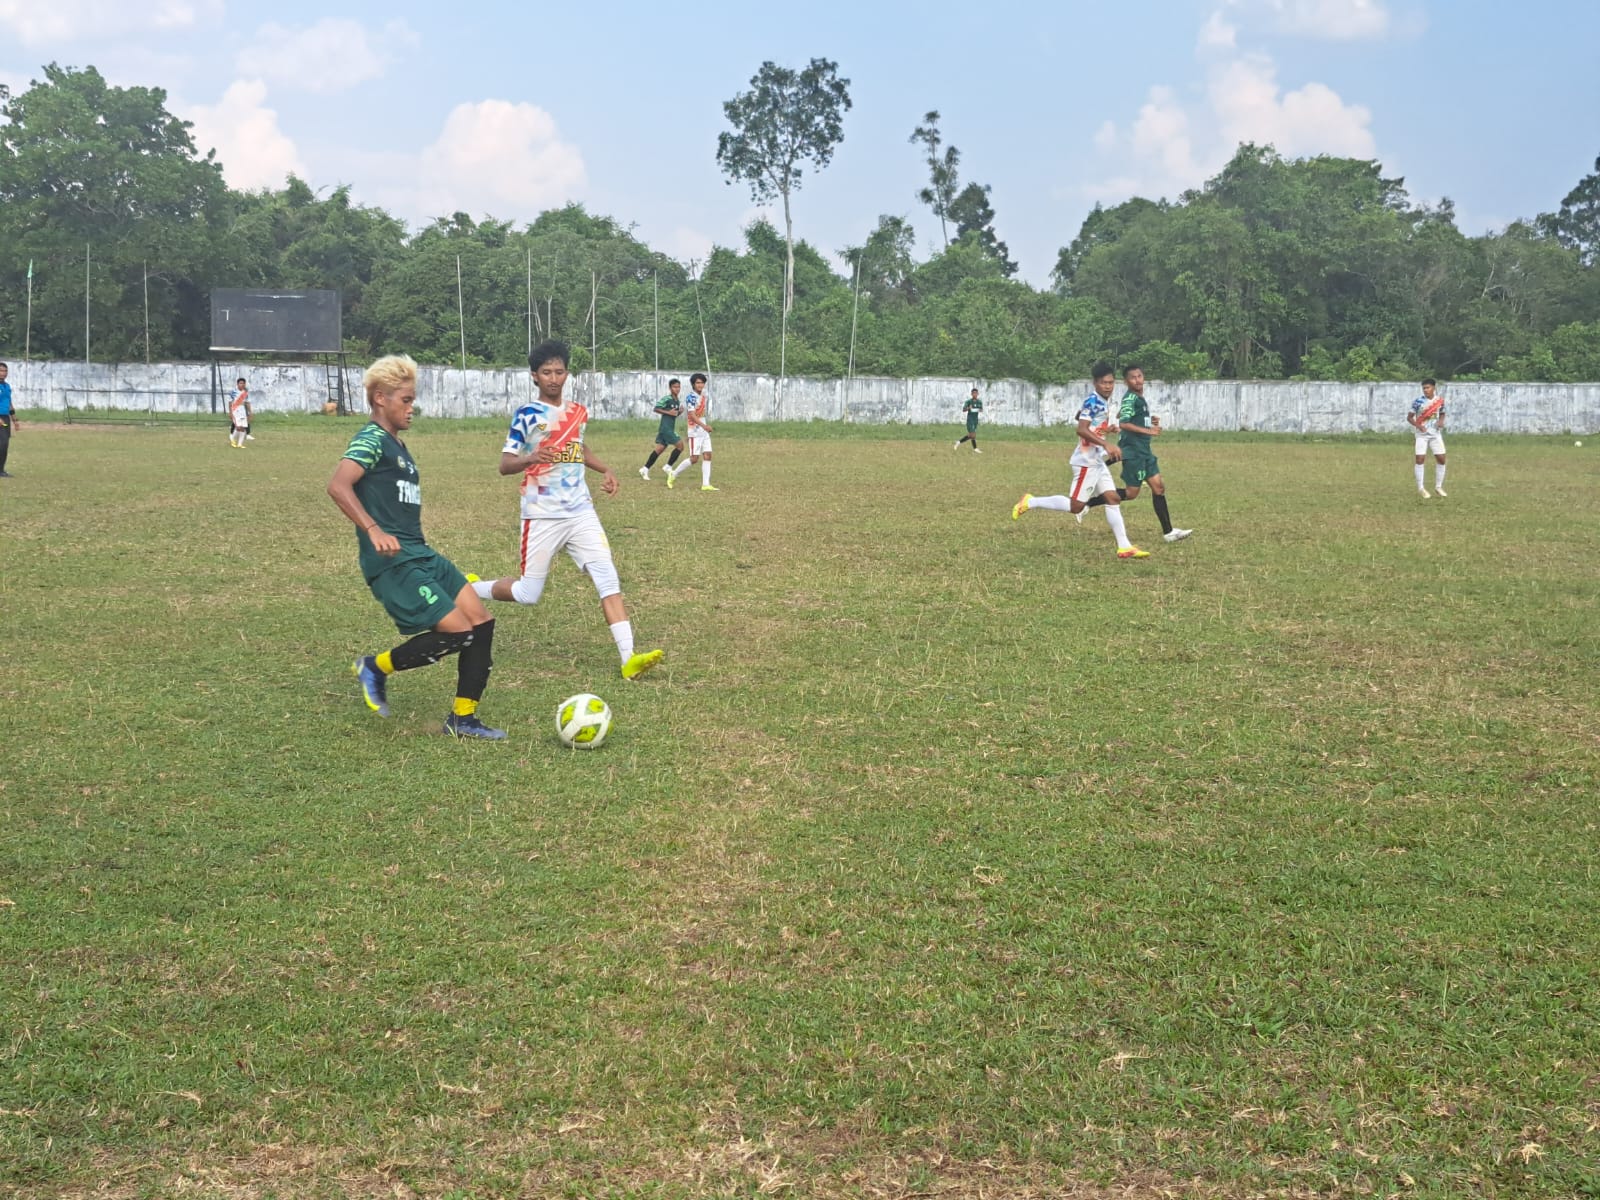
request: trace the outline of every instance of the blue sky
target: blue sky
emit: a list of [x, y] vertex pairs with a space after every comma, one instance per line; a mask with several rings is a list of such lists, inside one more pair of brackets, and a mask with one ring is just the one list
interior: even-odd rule
[[925, 255], [937, 247], [938, 223], [914, 198], [927, 172], [908, 136], [928, 109], [941, 111], [944, 136], [962, 152], [962, 180], [991, 184], [997, 229], [1030, 281], [1041, 284], [1094, 202], [1174, 195], [1213, 174], [1241, 138], [1272, 143], [1288, 155], [1329, 153], [1379, 159], [1420, 200], [1453, 199], [1461, 227], [1474, 234], [1553, 208], [1600, 156], [1600, 4], [1529, 0], [1514, 6], [1480, 0], [1139, 0], [1121, 4], [1025, 3], [678, 3], [545, 6], [485, 0], [457, 5], [285, 0], [270, 7], [217, 0], [0, 0], [1, 81], [22, 88], [47, 63], [99, 67], [114, 84], [160, 86], [237, 187], [278, 186], [291, 169], [319, 189], [347, 183], [358, 201], [381, 205], [415, 225], [459, 209], [523, 223], [571, 199], [633, 226], [650, 245], [684, 260], [733, 243], [758, 210], [743, 185], [726, 186], [714, 158], [724, 101], [745, 87], [766, 58], [797, 68], [816, 55], [837, 61], [854, 100], [832, 165], [807, 177], [794, 199], [796, 233], [826, 252], [860, 243], [883, 213], [912, 217]]

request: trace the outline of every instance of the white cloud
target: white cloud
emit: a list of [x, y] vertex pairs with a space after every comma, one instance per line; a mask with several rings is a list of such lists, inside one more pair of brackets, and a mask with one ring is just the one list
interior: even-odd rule
[[540, 211], [579, 199], [587, 187], [587, 171], [580, 149], [562, 139], [553, 116], [530, 103], [490, 99], [456, 106], [449, 114], [436, 141], [418, 152], [344, 152], [334, 170], [353, 179], [361, 195], [408, 221], [421, 224], [460, 211], [479, 217], [486, 215], [513, 221], [531, 221]]
[[1231, 16], [1264, 12], [1285, 22], [1299, 22], [1303, 33], [1321, 29], [1320, 36], [1334, 36], [1332, 23], [1337, 16], [1348, 30], [1365, 20], [1373, 30], [1388, 17], [1378, 0], [1231, 0], [1208, 19], [1197, 41], [1197, 54], [1209, 65], [1203, 90], [1182, 95], [1168, 85], [1151, 86], [1144, 104], [1126, 129], [1108, 121], [1095, 133], [1094, 144], [1103, 154], [1117, 156], [1115, 177], [1102, 178], [1081, 190], [1095, 200], [1119, 200], [1131, 194], [1169, 196], [1200, 184], [1225, 164], [1241, 142], [1269, 144], [1288, 157], [1324, 154], [1362, 158], [1377, 157], [1369, 108], [1347, 102], [1329, 86], [1313, 81], [1285, 92], [1278, 80], [1278, 67], [1268, 55], [1238, 51]]
[[1261, 55], [1252, 55], [1229, 62], [1212, 75], [1208, 89], [1209, 99], [1228, 152], [1240, 142], [1269, 143], [1287, 156], [1327, 154], [1360, 158], [1374, 157], [1376, 146], [1370, 127], [1371, 113], [1365, 106], [1346, 103], [1328, 86], [1314, 81], [1287, 93], [1281, 93], [1273, 61]]
[[308, 174], [293, 141], [279, 128], [277, 112], [265, 105], [267, 88], [259, 78], [234, 81], [215, 106], [192, 106], [184, 116], [193, 123], [192, 136], [201, 155], [215, 147], [227, 183], [241, 189], [280, 188], [290, 173], [304, 177]]
[[1208, 33], [1220, 36], [1221, 30], [1227, 30], [1231, 46], [1234, 23], [1265, 28], [1280, 34], [1328, 40], [1357, 40], [1382, 37], [1393, 31], [1394, 21], [1384, 0], [1223, 0], [1223, 7], [1214, 12], [1202, 32], [1201, 43], [1206, 45]]
[[221, 18], [224, 0], [30, 0], [0, 0], [0, 35], [30, 47], [65, 41], [105, 41], [140, 33], [170, 33], [190, 29]]
[[402, 19], [389, 22], [381, 31], [370, 31], [356, 21], [342, 18], [325, 18], [306, 28], [289, 28], [273, 23], [264, 25], [255, 33], [248, 48], [240, 51], [236, 59], [239, 74], [315, 93], [334, 93], [382, 76], [397, 59], [420, 45], [420, 37]]

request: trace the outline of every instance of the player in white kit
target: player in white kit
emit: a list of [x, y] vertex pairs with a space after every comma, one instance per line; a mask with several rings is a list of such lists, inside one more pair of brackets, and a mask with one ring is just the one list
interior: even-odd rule
[[1425, 462], [1430, 452], [1435, 461], [1435, 479], [1434, 494], [1442, 498], [1448, 497], [1443, 487], [1446, 474], [1446, 453], [1443, 435], [1445, 419], [1444, 398], [1436, 395], [1437, 385], [1433, 378], [1422, 380], [1422, 395], [1411, 403], [1406, 419], [1415, 431], [1414, 455], [1414, 476], [1419, 495], [1424, 499], [1431, 498], [1424, 482]]
[[1120, 508], [1121, 497], [1108, 465], [1120, 457], [1117, 449], [1107, 444], [1105, 436], [1116, 429], [1108, 406], [1116, 385], [1115, 372], [1109, 364], [1097, 363], [1092, 369], [1094, 390], [1081, 407], [1076, 416], [1078, 443], [1069, 460], [1073, 472], [1069, 494], [1038, 497], [1025, 493], [1012, 510], [1013, 520], [1033, 508], [1081, 513], [1093, 504], [1104, 505], [1108, 522], [1117, 542], [1119, 559], [1136, 559], [1150, 556], [1129, 541]]

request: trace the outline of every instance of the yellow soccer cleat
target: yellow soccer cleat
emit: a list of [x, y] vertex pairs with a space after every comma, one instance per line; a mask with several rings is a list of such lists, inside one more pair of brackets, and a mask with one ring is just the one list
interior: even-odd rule
[[1119, 549], [1117, 556], [1119, 560], [1143, 559], [1150, 557], [1149, 552], [1144, 551], [1135, 546], [1130, 546], [1124, 549]]
[[634, 680], [655, 667], [661, 662], [664, 656], [664, 652], [658, 649], [633, 654], [621, 667], [621, 674], [625, 679]]
[[709, 484], [703, 484], [701, 490], [705, 492], [716, 492], [721, 489]]
[[1012, 513], [1013, 520], [1019, 519], [1021, 515], [1029, 510], [1030, 504], [1033, 498], [1032, 494], [1025, 493], [1017, 503], [1013, 506]]
[[470, 584], [479, 582], [481, 581], [481, 577], [474, 573], [468, 572], [465, 575], [466, 582]]

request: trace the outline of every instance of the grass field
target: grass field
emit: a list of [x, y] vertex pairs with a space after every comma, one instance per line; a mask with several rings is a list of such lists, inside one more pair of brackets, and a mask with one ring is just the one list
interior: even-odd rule
[[[950, 429], [724, 426], [717, 430], [717, 495], [637, 479], [651, 424], [591, 426], [624, 489], [600, 501], [641, 645], [667, 649], [662, 670], [624, 685], [590, 584], [562, 564], [536, 611], [497, 606], [496, 666], [482, 715], [512, 731], [509, 744], [458, 744], [435, 732], [453, 693], [453, 664], [395, 679], [387, 722], [362, 708], [348, 663], [400, 640], [358, 578], [351, 530], [322, 492], [355, 420], [262, 418], [246, 454], [209, 431], [24, 426], [0, 493], [0, 1194], [22, 1197], [893, 1197], [1600, 1196], [1600, 726], [1595, 453], [1563, 439], [1452, 438], [1448, 502], [1414, 498], [1408, 437], [1312, 440], [1168, 434], [1160, 446], [1175, 519], [1196, 536], [1162, 545], [1147, 497], [1126, 509], [1148, 561], [1117, 562], [1101, 515], [1008, 514], [1018, 493], [1062, 490], [1064, 431], [985, 431], [982, 456], [952, 453]], [[467, 571], [514, 569], [515, 482], [496, 476], [499, 424], [423, 420], [408, 439], [422, 472], [429, 540]], [[585, 689], [609, 698], [618, 723], [598, 753], [565, 752], [552, 735], [556, 702]]]

